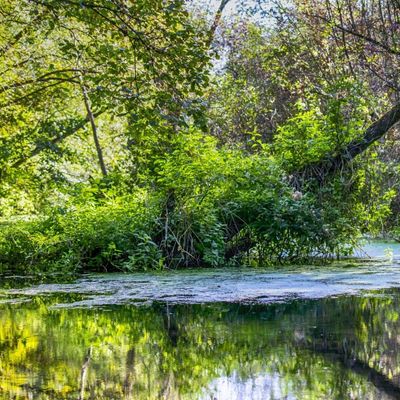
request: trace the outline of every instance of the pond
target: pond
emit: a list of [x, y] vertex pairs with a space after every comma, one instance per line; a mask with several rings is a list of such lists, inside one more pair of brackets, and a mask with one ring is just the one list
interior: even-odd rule
[[[19, 284], [17, 280], [3, 277], [0, 293], [0, 399], [114, 399], [176, 399], [223, 400], [255, 399], [400, 399], [400, 269], [395, 250], [389, 257], [349, 264], [345, 262], [335, 266], [314, 268], [287, 268], [274, 271], [241, 269], [156, 273], [91, 275], [66, 283]], [[374, 257], [381, 256], [378, 247], [374, 247]]]

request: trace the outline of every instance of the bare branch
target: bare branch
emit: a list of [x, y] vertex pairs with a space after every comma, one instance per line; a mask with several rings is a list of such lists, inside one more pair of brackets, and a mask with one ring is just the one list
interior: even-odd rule
[[225, 8], [229, 2], [231, 0], [221, 0], [221, 2], [215, 15], [214, 20], [208, 33], [208, 46], [210, 46], [214, 38], [215, 34], [216, 31], [220, 23], [222, 16], [222, 14]]

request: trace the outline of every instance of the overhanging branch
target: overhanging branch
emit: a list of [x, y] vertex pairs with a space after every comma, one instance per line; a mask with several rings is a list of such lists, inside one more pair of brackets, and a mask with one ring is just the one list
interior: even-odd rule
[[361, 138], [353, 140], [342, 149], [340, 153], [324, 159], [319, 162], [308, 165], [295, 174], [297, 178], [301, 178], [301, 180], [316, 180], [322, 183], [326, 177], [333, 174], [342, 168], [356, 157], [365, 151], [374, 143], [381, 138], [400, 121], [400, 103], [397, 103], [393, 108], [368, 127]]

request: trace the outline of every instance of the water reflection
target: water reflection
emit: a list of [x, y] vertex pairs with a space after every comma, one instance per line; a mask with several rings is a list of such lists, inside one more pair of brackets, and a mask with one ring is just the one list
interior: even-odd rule
[[171, 305], [160, 303], [144, 307], [118, 306], [101, 308], [63, 309], [48, 308], [53, 304], [80, 300], [78, 296], [58, 295], [35, 297], [31, 302], [0, 303], [0, 399], [218, 399], [396, 399], [400, 398], [399, 327], [400, 291], [388, 290], [357, 297], [351, 296], [317, 300], [306, 300], [270, 305], [247, 306], [235, 304]]

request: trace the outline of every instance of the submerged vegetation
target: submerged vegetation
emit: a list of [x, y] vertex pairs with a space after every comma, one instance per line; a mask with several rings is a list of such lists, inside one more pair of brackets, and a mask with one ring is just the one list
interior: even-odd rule
[[243, 9], [251, 5], [251, 10], [231, 18], [221, 18], [228, 1], [222, 1], [219, 10], [209, 16], [194, 2], [150, 0], [134, 1], [117, 0], [85, 1], [63, 0], [0, 0], [0, 102], [3, 116], [0, 125], [0, 271], [128, 271], [200, 266], [255, 265], [323, 259], [350, 253], [361, 234], [396, 234], [400, 209], [398, 192], [399, 172], [396, 122], [400, 119], [399, 93], [400, 13], [396, 0], [376, 0], [363, 5], [346, 0], [337, 2], [301, 1], [275, 5], [267, 12], [263, 3], [241, 4]]

